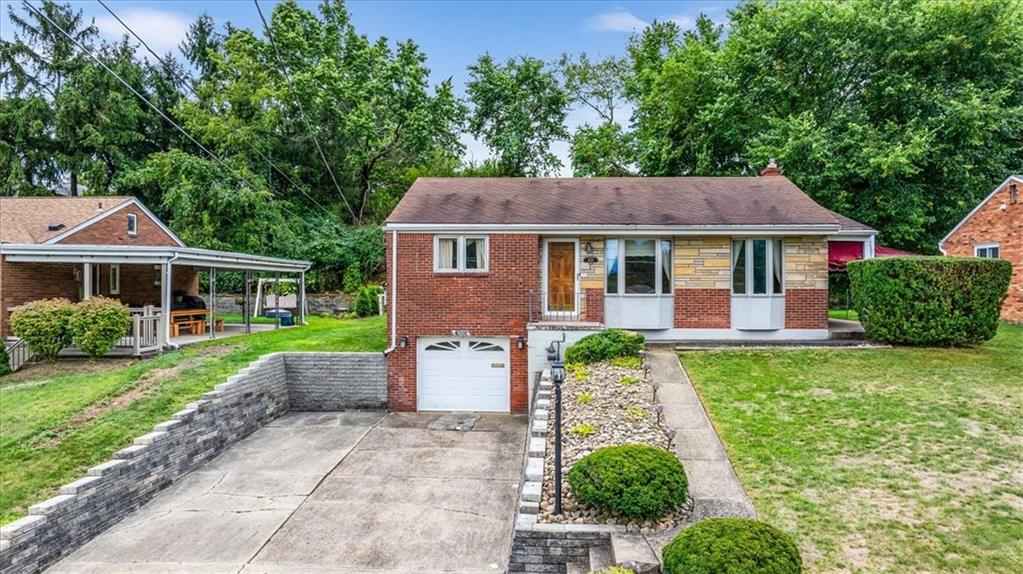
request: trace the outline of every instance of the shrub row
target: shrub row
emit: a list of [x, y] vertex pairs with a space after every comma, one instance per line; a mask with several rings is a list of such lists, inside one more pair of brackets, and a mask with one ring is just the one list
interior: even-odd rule
[[131, 322], [129, 309], [119, 301], [102, 297], [96, 297], [77, 303], [62, 298], [37, 300], [15, 308], [11, 314], [10, 325], [14, 335], [24, 340], [33, 354], [42, 359], [54, 359], [64, 347], [73, 344], [93, 358], [103, 356], [127, 333]]
[[877, 342], [897, 344], [945, 346], [978, 344], [993, 337], [997, 329], [1001, 305], [1007, 293], [1012, 271], [1011, 264], [1006, 260], [962, 257], [895, 257], [850, 262], [847, 267], [851, 285], [852, 299], [868, 338]]

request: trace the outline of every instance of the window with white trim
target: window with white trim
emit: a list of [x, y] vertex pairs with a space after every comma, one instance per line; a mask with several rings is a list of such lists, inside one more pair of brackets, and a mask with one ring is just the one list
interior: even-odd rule
[[101, 269], [99, 264], [92, 264], [91, 277], [91, 284], [92, 282], [91, 291], [91, 295], [97, 295], [101, 294]]
[[974, 248], [975, 257], [990, 258], [999, 258], [1000, 252], [999, 244], [986, 244], [984, 245], [976, 245]]
[[751, 238], [749, 239], [737, 239], [732, 241], [731, 263], [732, 273], [732, 294], [759, 296], [780, 295], [784, 294], [784, 270], [783, 239]]
[[470, 236], [460, 235], [458, 236], [436, 236], [434, 248], [434, 270], [440, 272], [484, 272], [488, 270], [488, 236]]
[[129, 236], [137, 236], [137, 214], [128, 214], [128, 226], [127, 230]]
[[120, 278], [120, 268], [119, 264], [111, 264], [109, 268], [109, 292], [111, 295], [115, 295], [119, 294]]
[[670, 295], [672, 291], [672, 241], [668, 239], [642, 238], [610, 238], [605, 240], [605, 285], [607, 294], [642, 295]]

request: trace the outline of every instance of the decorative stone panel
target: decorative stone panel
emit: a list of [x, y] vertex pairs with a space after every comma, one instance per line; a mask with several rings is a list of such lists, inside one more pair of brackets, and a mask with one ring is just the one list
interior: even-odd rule
[[785, 281], [786, 291], [797, 289], [828, 289], [828, 249], [826, 237], [820, 236], [808, 236], [806, 237], [784, 237]]
[[730, 289], [730, 266], [731, 248], [730, 237], [676, 237], [674, 241], [674, 276], [676, 289]]

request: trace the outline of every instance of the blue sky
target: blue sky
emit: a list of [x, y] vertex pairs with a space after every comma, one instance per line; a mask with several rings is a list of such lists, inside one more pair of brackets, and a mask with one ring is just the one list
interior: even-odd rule
[[[683, 28], [689, 28], [701, 12], [722, 23], [726, 21], [726, 12], [736, 1], [696, 1], [630, 2], [576, 1], [572, 2], [508, 1], [471, 2], [466, 1], [435, 0], [431, 1], [350, 1], [348, 6], [357, 30], [372, 37], [385, 36], [393, 41], [414, 39], [427, 56], [432, 78], [437, 81], [452, 77], [460, 94], [466, 78], [466, 68], [481, 54], [488, 51], [498, 59], [527, 54], [549, 61], [564, 52], [598, 55], [623, 53], [628, 36], [652, 20], [674, 20]], [[107, 4], [155, 49], [161, 52], [174, 49], [195, 17], [206, 10], [219, 24], [230, 20], [234, 25], [260, 31], [262, 27], [252, 0], [161, 1], [111, 0]], [[80, 0], [71, 3], [95, 20], [104, 38], [118, 39], [125, 31], [95, 0]], [[0, 36], [9, 37], [7, 10], [10, 5], [21, 9], [20, 1], [0, 0], [3, 9]], [[466, 138], [467, 156], [477, 160], [487, 157], [485, 146]], [[568, 123], [573, 128], [589, 119], [585, 112], [577, 111], [570, 115]], [[568, 174], [566, 143], [554, 149], [567, 165], [563, 173]], [[300, 1], [303, 6], [315, 10], [318, 1]], [[265, 12], [278, 2], [260, 0]]]

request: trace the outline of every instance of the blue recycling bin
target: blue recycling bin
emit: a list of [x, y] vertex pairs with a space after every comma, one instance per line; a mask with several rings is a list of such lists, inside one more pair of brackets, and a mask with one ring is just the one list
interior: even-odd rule
[[269, 309], [265, 311], [264, 316], [272, 319], [279, 316], [279, 321], [281, 326], [294, 326], [294, 321], [292, 311], [284, 310]]

